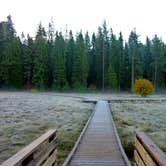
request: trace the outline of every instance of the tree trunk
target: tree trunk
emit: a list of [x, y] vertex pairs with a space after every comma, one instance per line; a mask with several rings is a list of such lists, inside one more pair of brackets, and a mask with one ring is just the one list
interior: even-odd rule
[[134, 53], [132, 56], [132, 60], [131, 64], [132, 62], [131, 66], [132, 64], [131, 69], [131, 91], [133, 91], [134, 85]]

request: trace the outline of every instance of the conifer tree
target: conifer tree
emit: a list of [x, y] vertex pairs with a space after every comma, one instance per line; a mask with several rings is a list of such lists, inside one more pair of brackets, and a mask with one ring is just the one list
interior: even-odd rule
[[121, 87], [123, 82], [124, 75], [123, 77], [124, 72], [123, 74], [124, 57], [124, 52], [123, 41], [123, 37], [121, 32], [120, 31], [118, 42], [118, 48], [119, 52], [118, 50], [119, 61], [119, 65], [118, 78], [118, 90], [121, 91]]
[[95, 58], [94, 69], [96, 76], [96, 85], [99, 89], [100, 88], [102, 87], [102, 83], [103, 69], [102, 71], [103, 67], [103, 62], [102, 64], [103, 60], [102, 58], [103, 52], [103, 34], [102, 29], [100, 26], [98, 29], [98, 32], [96, 36], [95, 49], [96, 49], [95, 54]]
[[91, 47], [91, 51], [89, 59], [89, 70], [88, 79], [88, 83], [89, 85], [93, 84], [91, 85], [96, 86], [97, 74], [97, 70], [96, 61], [97, 56], [96, 52], [97, 54], [96, 46], [97, 48], [96, 41], [96, 36], [94, 32], [92, 35]]
[[79, 32], [77, 35], [76, 40], [74, 52], [73, 71], [72, 79], [73, 85], [74, 88], [85, 87], [87, 86], [88, 68], [87, 52], [85, 42], [83, 37], [82, 32]]
[[67, 52], [66, 50], [67, 58], [66, 66], [67, 72], [67, 80], [70, 86], [72, 86], [72, 68], [73, 64], [74, 50], [75, 43], [72, 32], [70, 29], [69, 35], [69, 39], [67, 43]]
[[47, 88], [50, 88], [48, 89], [52, 88], [53, 82], [53, 74], [55, 61], [54, 60], [54, 44], [55, 38], [55, 34], [54, 30], [55, 31], [53, 19], [52, 18], [49, 24], [47, 36], [48, 36], [47, 45], [47, 66], [46, 70], [47, 74]]
[[23, 53], [23, 70], [24, 84], [26, 88], [31, 88], [32, 86], [33, 69], [34, 67], [34, 42], [32, 38], [28, 35], [27, 36], [27, 41], [25, 38], [22, 45]]
[[23, 82], [22, 81], [22, 57], [21, 43], [19, 38], [16, 36], [16, 32], [14, 28], [12, 20], [10, 14], [7, 18], [7, 22], [4, 22], [0, 23], [0, 47], [0, 82], [1, 86], [8, 87], [8, 88], [13, 87], [21, 87]]
[[158, 37], [156, 34], [152, 40], [152, 51], [153, 65], [154, 81], [154, 85], [155, 91], [158, 91], [159, 77], [160, 73], [159, 68], [159, 64], [160, 60], [163, 55], [163, 46], [162, 42]]
[[122, 87], [123, 90], [130, 90], [131, 88], [131, 60], [130, 56], [128, 43], [125, 43], [124, 50], [124, 57], [122, 70], [123, 72], [122, 71], [123, 75], [122, 73], [123, 78]]
[[47, 58], [47, 50], [46, 33], [44, 28], [43, 28], [41, 23], [40, 22], [36, 36], [35, 46], [35, 50], [34, 65], [33, 78], [33, 82], [36, 88], [43, 89], [45, 88], [47, 78], [46, 74]]
[[152, 63], [153, 65], [152, 52], [152, 44], [149, 38], [147, 36], [146, 41], [146, 43], [144, 49], [144, 63], [143, 68], [144, 74], [144, 78], [149, 79], [147, 80], [153, 81], [153, 67]]
[[106, 82], [107, 88], [113, 90], [117, 90], [118, 84], [117, 75], [112, 67], [111, 63], [110, 62], [106, 76]]
[[67, 87], [68, 86], [66, 78], [66, 45], [63, 37], [61, 31], [60, 33], [56, 32], [56, 38], [54, 47], [55, 61], [54, 75], [54, 79], [53, 88], [56, 89], [62, 89]]
[[93, 72], [89, 69], [92, 67], [93, 62], [93, 58], [91, 49], [91, 45], [90, 38], [88, 32], [86, 32], [85, 37], [85, 41], [87, 53], [88, 65], [89, 66], [88, 75], [87, 84], [90, 85], [91, 85], [92, 81], [91, 79], [92, 73], [90, 72]]
[[136, 78], [138, 78], [142, 77], [141, 59], [141, 55], [139, 51], [139, 48], [138, 35], [137, 35], [135, 30], [133, 31], [131, 31], [129, 38], [128, 45], [129, 43], [129, 52], [131, 60], [131, 91], [133, 90], [134, 82]]

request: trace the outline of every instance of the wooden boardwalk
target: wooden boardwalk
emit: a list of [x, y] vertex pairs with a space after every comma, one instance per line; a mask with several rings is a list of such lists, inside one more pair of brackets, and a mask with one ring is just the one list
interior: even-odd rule
[[84, 129], [78, 141], [66, 160], [63, 165], [64, 166], [68, 166], [66, 165], [73, 166], [123, 166], [130, 165], [130, 164], [124, 152], [122, 147], [115, 127], [109, 107], [108, 102], [106, 101], [98, 101], [96, 105], [94, 113]]

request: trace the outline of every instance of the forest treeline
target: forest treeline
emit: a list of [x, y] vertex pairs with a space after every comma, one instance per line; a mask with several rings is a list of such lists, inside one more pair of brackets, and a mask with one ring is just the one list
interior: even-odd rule
[[77, 89], [101, 89], [103, 88], [118, 91], [129, 91], [132, 89], [134, 81], [139, 78], [145, 78], [151, 81], [154, 85], [156, 91], [160, 89], [165, 89], [166, 85], [166, 44], [156, 35], [154, 35], [153, 39], [146, 38], [146, 42], [144, 44], [139, 40], [139, 36], [136, 32], [136, 30], [132, 30], [129, 36], [128, 41], [124, 41], [121, 31], [118, 36], [114, 34], [113, 29], [108, 29], [105, 20], [102, 26], [99, 27], [96, 33], [92, 33], [91, 37], [88, 33], [84, 34], [80, 31], [75, 36], [71, 30], [65, 34], [54, 29], [54, 25], [52, 21], [49, 24], [47, 32], [40, 22], [34, 39], [28, 35], [25, 37], [23, 33], [21, 37], [18, 37], [12, 21], [11, 16], [7, 16], [7, 21], [0, 22], [0, 88], [18, 88], [22, 89], [29, 88], [62, 90]]

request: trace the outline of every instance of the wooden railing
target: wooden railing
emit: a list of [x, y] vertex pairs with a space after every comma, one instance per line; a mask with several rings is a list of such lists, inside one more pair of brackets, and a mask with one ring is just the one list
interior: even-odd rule
[[56, 154], [57, 156], [57, 143], [56, 130], [55, 130], [52, 129], [47, 132], [34, 141], [23, 149], [21, 150], [13, 156], [4, 162], [1, 166], [41, 166], [39, 165], [46, 166], [50, 166], [57, 165]]
[[138, 166], [166, 166], [166, 154], [162, 151], [158, 147], [144, 132], [136, 130], [135, 133], [135, 149], [134, 153], [135, 165]]

